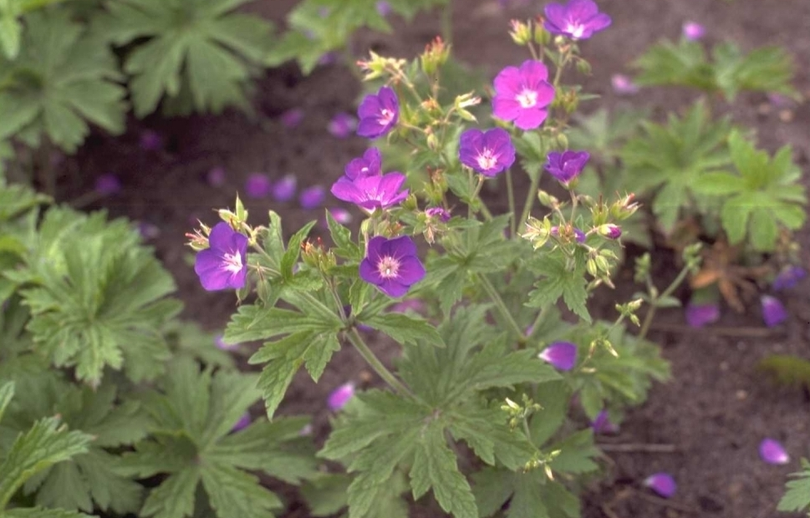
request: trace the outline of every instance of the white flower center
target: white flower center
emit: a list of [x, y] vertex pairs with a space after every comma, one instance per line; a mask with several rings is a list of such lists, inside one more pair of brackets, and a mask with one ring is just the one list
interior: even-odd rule
[[238, 252], [234, 254], [229, 254], [227, 253], [223, 255], [223, 258], [225, 266], [225, 270], [235, 274], [242, 270], [243, 266], [241, 255]]
[[569, 33], [573, 39], [577, 39], [581, 38], [585, 30], [585, 26], [580, 23], [576, 23], [570, 20], [564, 31]]
[[394, 117], [394, 111], [387, 109], [382, 109], [380, 113], [380, 117], [379, 122], [381, 126], [385, 126], [391, 123]]
[[380, 260], [377, 266], [379, 274], [385, 279], [397, 277], [400, 264], [398, 260], [390, 256], [383, 256]]
[[522, 108], [531, 108], [537, 104], [537, 99], [538, 95], [536, 91], [525, 88], [515, 97], [516, 101], [520, 104]]
[[478, 156], [476, 160], [481, 169], [486, 170], [492, 169], [496, 166], [498, 158], [497, 156], [494, 156], [493, 151], [488, 148], [484, 148], [484, 149]]

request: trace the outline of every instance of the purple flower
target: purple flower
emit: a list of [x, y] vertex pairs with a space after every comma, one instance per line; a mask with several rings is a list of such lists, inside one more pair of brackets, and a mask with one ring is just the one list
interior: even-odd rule
[[348, 210], [338, 207], [333, 208], [329, 208], [329, 212], [336, 222], [344, 225], [350, 223], [353, 219], [351, 214]]
[[[573, 228], [574, 236], [577, 242], [582, 243], [586, 242], [586, 234], [581, 230], [577, 228]], [[553, 226], [550, 230], [550, 234], [555, 237], [559, 237], [559, 226]]]
[[357, 133], [360, 136], [372, 139], [385, 135], [393, 129], [397, 123], [399, 114], [399, 108], [398, 99], [394, 90], [386, 86], [382, 86], [377, 95], [371, 94], [366, 96], [358, 108], [358, 117], [360, 120]]
[[493, 100], [493, 113], [495, 117], [508, 121], [513, 121], [517, 127], [523, 130], [535, 129], [541, 125], [546, 118], [547, 114], [546, 108], [554, 98], [554, 89], [546, 80], [548, 76], [548, 70], [542, 62], [529, 60], [523, 63], [520, 68], [512, 66], [505, 68], [499, 72], [494, 81], [494, 87], [496, 94]]
[[537, 355], [539, 358], [544, 360], [549, 363], [557, 369], [563, 371], [569, 371], [575, 366], [577, 358], [577, 348], [575, 344], [568, 342], [554, 342]]
[[461, 162], [465, 165], [486, 176], [491, 177], [511, 167], [515, 160], [515, 150], [508, 132], [501, 128], [495, 128], [483, 132], [477, 129], [469, 129], [460, 136], [459, 157]]
[[382, 159], [380, 151], [375, 147], [371, 147], [365, 151], [362, 157], [352, 159], [344, 168], [344, 174], [346, 178], [353, 181], [359, 178], [370, 176], [378, 176], [382, 174], [381, 168], [382, 164]]
[[765, 295], [761, 297], [761, 307], [763, 319], [767, 327], [773, 327], [780, 324], [787, 319], [788, 315], [787, 311], [783, 305], [779, 300], [771, 296]]
[[428, 218], [432, 218], [437, 217], [440, 221], [445, 222], [449, 221], [450, 217], [451, 217], [448, 211], [441, 207], [433, 207], [425, 209], [425, 213]]
[[566, 36], [574, 40], [588, 39], [595, 33], [605, 29], [611, 25], [611, 18], [606, 14], [599, 12], [596, 3], [591, 0], [570, 0], [565, 5], [554, 3], [548, 4], [545, 8], [545, 22], [544, 26], [551, 34]]
[[341, 200], [353, 203], [370, 212], [378, 208], [385, 209], [397, 204], [406, 199], [409, 193], [408, 189], [399, 191], [407, 178], [400, 172], [392, 172], [384, 175], [364, 177], [351, 181], [345, 178], [341, 178], [333, 184], [331, 191], [334, 196]]
[[272, 186], [272, 196], [275, 201], [282, 202], [288, 201], [294, 197], [297, 186], [297, 180], [294, 174], [287, 174]]
[[163, 145], [163, 140], [161, 136], [156, 132], [151, 130], [146, 130], [141, 133], [139, 141], [139, 145], [142, 150], [147, 151], [158, 151], [162, 149]]
[[696, 41], [701, 39], [705, 34], [705, 27], [702, 25], [692, 21], [688, 21], [683, 24], [682, 29], [682, 33], [684, 38], [691, 41]]
[[245, 412], [234, 425], [231, 431], [236, 432], [241, 430], [249, 426], [252, 422], [250, 412]]
[[669, 473], [660, 472], [647, 477], [644, 481], [644, 485], [663, 498], [669, 498], [673, 496], [677, 489], [677, 485], [673, 477]]
[[245, 184], [245, 191], [248, 196], [252, 198], [265, 198], [270, 192], [272, 187], [270, 179], [265, 174], [259, 173], [252, 173], [247, 178]]
[[114, 174], [103, 174], [97, 177], [94, 188], [97, 193], [102, 196], [107, 196], [116, 194], [120, 192], [122, 188], [120, 181]]
[[770, 438], [766, 438], [759, 444], [759, 453], [762, 460], [768, 464], [777, 465], [783, 465], [789, 463], [790, 457], [782, 445], [782, 444], [775, 440]]
[[349, 137], [356, 126], [356, 120], [350, 115], [344, 112], [342, 112], [335, 115], [328, 124], [327, 129], [332, 136], [339, 138], [345, 138]]
[[639, 87], [634, 83], [630, 77], [622, 74], [614, 74], [611, 78], [611, 84], [615, 92], [620, 95], [631, 95], [636, 93], [639, 91]]
[[289, 129], [297, 127], [302, 121], [304, 117], [304, 113], [303, 109], [299, 108], [294, 108], [287, 110], [281, 114], [280, 118], [282, 125]]
[[544, 167], [551, 175], [566, 186], [580, 174], [584, 168], [590, 157], [589, 153], [585, 151], [567, 151], [563, 152], [550, 152], [547, 157], [547, 162]]
[[601, 410], [594, 420], [591, 425], [595, 434], [613, 434], [618, 433], [619, 429], [618, 425], [617, 425], [611, 421], [608, 412], [605, 410]]
[[380, 16], [387, 17], [391, 13], [392, 9], [390, 3], [384, 0], [381, 0], [376, 3], [376, 10]]
[[209, 248], [201, 251], [197, 254], [195, 262], [195, 271], [199, 277], [203, 288], [208, 291], [214, 291], [226, 289], [240, 289], [245, 285], [247, 270], [246, 256], [248, 243], [247, 237], [235, 231], [226, 222], [221, 222], [214, 226], [209, 235]]
[[351, 400], [354, 395], [354, 383], [349, 382], [340, 386], [330, 393], [327, 399], [327, 406], [333, 411], [339, 411]]
[[807, 271], [798, 266], [790, 265], [783, 268], [773, 281], [772, 286], [772, 290], [779, 291], [795, 287], [798, 283], [800, 281], [807, 276]]
[[308, 210], [317, 208], [321, 206], [325, 199], [325, 194], [326, 192], [324, 186], [316, 185], [303, 190], [299, 197], [299, 202], [301, 207]]
[[622, 234], [621, 228], [614, 224], [604, 224], [597, 227], [597, 232], [601, 235], [609, 239], [618, 239]]
[[701, 328], [708, 324], [716, 322], [720, 316], [720, 311], [719, 306], [715, 303], [698, 304], [690, 303], [685, 307], [685, 317], [688, 325], [693, 328]]
[[388, 240], [380, 235], [371, 239], [368, 243], [366, 256], [361, 263], [359, 269], [360, 277], [365, 281], [378, 287], [382, 292], [391, 297], [400, 297], [406, 294], [411, 286], [421, 280], [425, 275], [425, 270], [417, 255], [416, 246], [410, 237], [404, 236]]
[[207, 174], [206, 179], [209, 185], [213, 187], [220, 187], [224, 185], [226, 180], [226, 173], [224, 168], [220, 167], [213, 167]]
[[219, 350], [226, 351], [233, 351], [239, 349], [240, 345], [238, 344], [226, 344], [224, 341], [224, 335], [217, 335], [214, 341], [215, 345]]

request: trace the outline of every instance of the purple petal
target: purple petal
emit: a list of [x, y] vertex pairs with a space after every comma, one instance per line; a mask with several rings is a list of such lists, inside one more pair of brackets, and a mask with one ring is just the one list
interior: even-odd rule
[[669, 498], [673, 496], [677, 490], [677, 485], [673, 477], [669, 473], [660, 472], [647, 477], [644, 481], [644, 485], [649, 488], [663, 498]]
[[793, 265], [784, 267], [772, 282], [772, 290], [779, 291], [789, 289], [794, 287], [803, 279], [807, 276], [807, 271], [798, 266]]
[[209, 247], [214, 250], [219, 251], [228, 251], [230, 246], [231, 238], [235, 232], [227, 222], [218, 222], [212, 229], [209, 235]]
[[281, 122], [286, 128], [291, 129], [297, 127], [302, 121], [304, 117], [304, 113], [303, 109], [299, 108], [293, 108], [286, 111], [282, 114], [280, 118]]
[[326, 191], [321, 185], [315, 185], [302, 191], [299, 198], [299, 202], [302, 208], [309, 210], [320, 207], [324, 203]]
[[368, 257], [362, 260], [359, 266], [359, 275], [362, 280], [370, 284], [377, 285], [381, 284], [383, 280], [375, 263]]
[[232, 428], [231, 432], [236, 432], [241, 430], [249, 426], [252, 422], [250, 412], [245, 412], [235, 424]]
[[516, 127], [525, 131], [535, 129], [543, 123], [547, 116], [546, 110], [536, 106], [528, 109], [522, 109], [519, 115], [514, 121]]
[[350, 115], [346, 113], [339, 113], [332, 118], [327, 127], [330, 134], [338, 138], [345, 138], [349, 137], [356, 126], [356, 120]]
[[720, 316], [720, 311], [719, 306], [715, 303], [695, 304], [691, 303], [687, 305], [685, 312], [685, 317], [688, 325], [693, 328], [700, 328], [708, 324], [716, 322]]
[[223, 335], [217, 335], [214, 341], [217, 348], [224, 351], [231, 351], [239, 349], [240, 344], [225, 344]]
[[417, 256], [417, 248], [413, 240], [408, 236], [400, 236], [400, 237], [388, 240], [384, 245], [394, 257], [400, 258], [410, 256]]
[[503, 96], [513, 98], [522, 90], [522, 79], [520, 71], [517, 67], [509, 66], [501, 70], [494, 80], [494, 88], [498, 96]]
[[336, 207], [328, 209], [330, 214], [337, 223], [344, 224], [349, 224], [353, 218], [351, 214], [348, 210], [342, 208]]
[[790, 462], [790, 457], [784, 448], [781, 443], [771, 438], [766, 438], [759, 444], [759, 453], [762, 460], [768, 464], [777, 465], [783, 465]]
[[555, 342], [550, 345], [537, 356], [549, 363], [557, 369], [563, 371], [569, 371], [575, 366], [577, 358], [577, 348], [575, 344], [568, 342]]
[[526, 60], [519, 69], [522, 81], [528, 87], [534, 89], [542, 83], [546, 82], [548, 75], [548, 69], [542, 62], [533, 60]]
[[141, 133], [139, 143], [141, 150], [148, 151], [152, 152], [161, 150], [163, 146], [163, 140], [161, 136], [156, 132], [151, 130], [147, 130]]
[[224, 185], [226, 180], [226, 173], [224, 167], [213, 167], [207, 174], [206, 179], [209, 185], [213, 187], [220, 187]]
[[403, 284], [392, 278], [387, 279], [383, 279], [382, 283], [378, 284], [377, 287], [384, 293], [388, 296], [394, 298], [398, 298], [404, 296], [409, 290], [409, 286]]
[[245, 184], [245, 191], [248, 196], [252, 198], [263, 198], [270, 194], [272, 186], [270, 179], [265, 174], [259, 173], [252, 173], [247, 177]]
[[413, 256], [406, 256], [401, 259], [397, 279], [398, 282], [406, 286], [410, 286], [417, 283], [425, 277], [426, 272], [424, 267], [417, 257]]
[[358, 204], [364, 199], [363, 192], [352, 182], [341, 178], [332, 185], [330, 192], [337, 198], [343, 201]]
[[438, 217], [440, 221], [445, 222], [449, 221], [450, 217], [450, 213], [441, 207], [430, 207], [425, 210], [425, 213], [428, 218]]
[[765, 295], [761, 297], [762, 317], [767, 327], [773, 327], [783, 322], [787, 319], [788, 315], [787, 311], [781, 302], [772, 296]]
[[349, 382], [340, 386], [330, 393], [327, 400], [328, 407], [333, 411], [339, 411], [351, 400], [354, 395], [354, 383]]
[[591, 425], [595, 434], [613, 434], [618, 433], [619, 429], [618, 425], [617, 425], [610, 420], [609, 413], [605, 410], [601, 410], [594, 420]]
[[683, 37], [688, 40], [692, 41], [696, 41], [701, 39], [705, 34], [705, 27], [698, 23], [692, 21], [688, 21], [683, 24], [682, 31]]
[[97, 177], [94, 188], [97, 193], [102, 196], [107, 196], [116, 194], [120, 192], [122, 188], [120, 181], [116, 175], [110, 174], [103, 174]]
[[295, 175], [291, 174], [287, 174], [272, 186], [272, 196], [275, 201], [280, 202], [285, 202], [291, 200], [295, 195], [297, 184], [297, 179]]
[[621, 74], [614, 74], [611, 78], [611, 84], [615, 92], [620, 95], [631, 95], [637, 93], [639, 89], [628, 76]]

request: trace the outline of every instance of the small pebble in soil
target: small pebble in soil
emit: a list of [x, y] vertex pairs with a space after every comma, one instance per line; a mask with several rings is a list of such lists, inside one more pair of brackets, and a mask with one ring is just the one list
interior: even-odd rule
[[743, 389], [741, 389], [736, 391], [735, 395], [736, 399], [741, 401], [747, 399], [748, 395], [747, 391]]

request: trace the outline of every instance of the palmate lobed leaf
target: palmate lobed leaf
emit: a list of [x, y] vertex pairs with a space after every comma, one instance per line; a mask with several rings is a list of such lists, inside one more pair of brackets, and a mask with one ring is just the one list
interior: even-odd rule
[[810, 505], [810, 462], [802, 458], [801, 463], [802, 471], [797, 472], [790, 475], [792, 479], [786, 483], [786, 492], [778, 504], [777, 510], [784, 512], [799, 512], [806, 511]]
[[99, 19], [100, 32], [107, 34], [117, 45], [124, 45], [141, 38], [148, 38], [129, 54], [124, 67], [126, 72], [133, 76], [130, 86], [136, 115], [142, 117], [154, 111], [162, 99], [177, 99], [185, 92], [189, 92], [195, 111], [219, 113], [228, 105], [249, 109], [246, 93], [255, 68], [260, 64], [270, 47], [272, 26], [259, 18], [231, 11], [248, 0], [189, 1], [167, 0], [121, 0], [105, 3], [107, 14]]
[[0, 139], [16, 137], [33, 146], [40, 145], [43, 135], [67, 152], [74, 152], [89, 133], [88, 123], [96, 124], [114, 134], [123, 132], [126, 107], [124, 102], [125, 90], [115, 82], [120, 78], [114, 56], [103, 42], [96, 36], [70, 20], [65, 10], [53, 10], [45, 12], [34, 12], [24, 17], [25, 31], [20, 55], [12, 62], [0, 57], [0, 79], [4, 85], [0, 90], [0, 118], [5, 122], [0, 129]]

